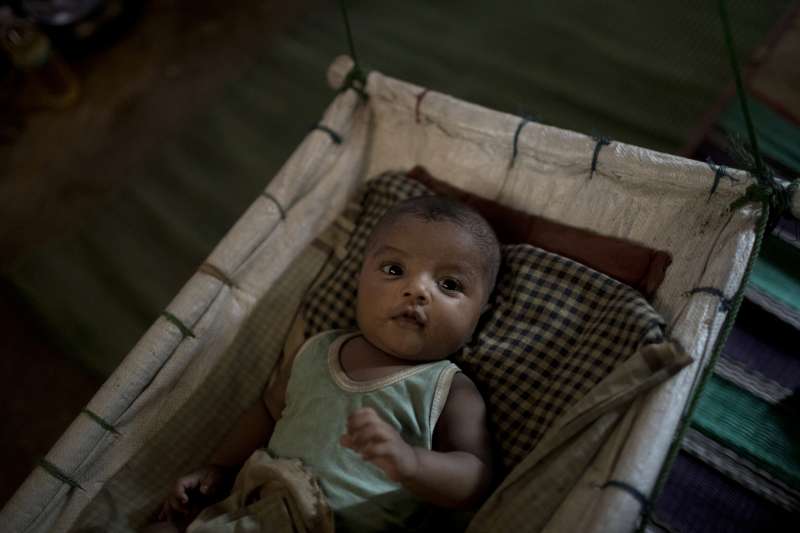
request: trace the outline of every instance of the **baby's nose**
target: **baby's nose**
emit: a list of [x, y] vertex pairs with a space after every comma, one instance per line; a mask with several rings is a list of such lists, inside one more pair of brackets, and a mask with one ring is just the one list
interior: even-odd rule
[[423, 305], [428, 303], [429, 299], [427, 295], [422, 293], [417, 293], [415, 294], [411, 292], [407, 292], [403, 295], [408, 298], [413, 298], [417, 304]]
[[418, 304], [422, 305], [428, 303], [430, 300], [430, 295], [426, 286], [421, 282], [415, 282], [406, 287], [403, 294], [404, 298], [411, 298]]

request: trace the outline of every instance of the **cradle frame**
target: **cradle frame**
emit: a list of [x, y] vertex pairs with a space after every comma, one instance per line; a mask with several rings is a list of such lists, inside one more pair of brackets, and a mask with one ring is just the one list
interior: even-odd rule
[[[597, 148], [597, 141], [588, 136], [532, 122], [520, 127], [520, 118], [494, 111], [372, 72], [365, 88], [368, 98], [353, 90], [340, 91], [321, 119], [322, 128], [311, 131], [286, 163], [184, 287], [79, 415], [0, 513], [2, 531], [69, 530], [103, 487], [185, 403], [194, 389], [208, 377], [206, 369], [228, 347], [253, 308], [298, 255], [335, 219], [364, 180], [385, 170], [424, 165], [433, 175], [458, 187], [512, 207], [613, 236], [631, 239], [671, 252], [675, 260], [653, 304], [668, 319], [670, 333], [695, 359], [694, 365], [633, 402], [609, 424], [605, 444], [593, 452], [593, 460], [567, 498], [552, 513], [544, 530], [631, 531], [642, 513], [641, 500], [618, 486], [627, 485], [646, 495], [650, 495], [691, 398], [713, 354], [727, 317], [716, 296], [707, 293], [687, 294], [694, 287], [713, 287], [729, 298], [739, 293], [757, 239], [762, 206], [749, 204], [732, 211], [728, 208], [754, 180], [742, 171], [729, 171], [736, 181], [724, 182], [709, 196], [715, 170], [702, 163], [620, 143]], [[330, 85], [338, 90], [353, 66], [350, 59], [342, 56], [330, 65]], [[799, 212], [800, 198], [795, 193], [794, 208]]]

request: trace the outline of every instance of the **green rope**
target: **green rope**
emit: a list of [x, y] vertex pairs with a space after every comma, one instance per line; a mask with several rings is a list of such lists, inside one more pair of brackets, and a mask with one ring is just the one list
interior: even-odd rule
[[348, 13], [345, 0], [339, 0], [339, 3], [345, 27], [350, 54], [354, 62], [353, 68], [349, 71], [339, 92], [343, 92], [352, 87], [364, 100], [369, 99], [365, 89], [367, 80], [366, 76], [360, 66], [357, 56], [351, 30]]
[[720, 312], [728, 312], [730, 308], [731, 302], [720, 289], [713, 287], [697, 287], [684, 293], [685, 296], [692, 296], [699, 293], [715, 295], [720, 300], [718, 308]]
[[275, 204], [278, 209], [281, 220], [286, 220], [286, 211], [280, 203], [275, 196], [264, 190], [261, 195], [263, 196], [271, 201]]
[[209, 262], [205, 262], [198, 268], [198, 272], [200, 272], [210, 276], [220, 281], [224, 284], [228, 286], [233, 288], [237, 288], [235, 282], [229, 277], [219, 268], [215, 266]]
[[339, 0], [339, 3], [346, 31], [346, 35], [351, 56], [355, 64], [358, 65], [358, 61], [355, 48], [350, 26], [348, 13], [346, 5], [345, 0]]
[[518, 141], [521, 131], [525, 125], [531, 121], [527, 116], [523, 116], [517, 127], [513, 138], [512, 155], [511, 159], [509, 162], [508, 168], [511, 169], [515, 162], [516, 158], [518, 154]]
[[76, 481], [70, 477], [60, 469], [51, 463], [44, 459], [40, 459], [37, 464], [51, 475], [74, 489], [84, 490], [82, 486]]
[[358, 93], [361, 98], [366, 101], [369, 97], [365, 89], [366, 85], [366, 77], [357, 64], [354, 64], [351, 70], [348, 72], [342, 85], [338, 92], [341, 93], [351, 88]]
[[328, 134], [331, 139], [333, 143], [338, 145], [343, 142], [342, 136], [336, 132], [332, 129], [322, 124], [317, 124], [311, 128], [311, 131], [319, 130], [324, 132]]
[[716, 191], [722, 178], [726, 177], [731, 180], [732, 183], [737, 181], [734, 177], [727, 173], [727, 168], [723, 165], [716, 165], [712, 159], [709, 156], [706, 161], [708, 165], [714, 172], [713, 184], [708, 196], [707, 203], [710, 201], [713, 195]]
[[80, 412], [86, 415], [94, 421], [103, 428], [117, 435], [120, 435], [120, 433], [113, 425], [106, 421], [98, 415], [86, 408]]
[[[741, 283], [734, 297], [717, 338], [709, 361], [703, 370], [698, 385], [693, 392], [689, 403], [684, 411], [666, 458], [663, 464], [651, 496], [651, 501], [661, 493], [690, 424], [690, 418], [711, 375], [735, 322], [744, 294], [746, 286], [761, 248], [767, 228], [777, 223], [777, 219], [769, 217], [773, 208], [779, 209], [778, 217], [788, 205], [787, 201], [788, 193], [778, 184], [770, 170], [763, 162], [758, 146], [755, 130], [750, 116], [737, 59], [725, 0], [719, 0], [718, 5], [727, 47], [736, 84], [737, 93], [746, 122], [755, 165], [751, 172], [759, 182], [748, 187], [743, 196], [732, 203], [730, 207], [733, 211], [748, 203], [760, 203], [762, 207], [761, 213], [755, 228], [755, 239]], [[645, 513], [637, 531], [642, 532], [650, 519], [652, 506]]]
[[617, 480], [609, 480], [599, 487], [603, 489], [610, 487], [619, 489], [625, 492], [635, 499], [639, 502], [643, 510], [648, 509], [651, 504], [643, 493], [636, 487], [629, 483]]
[[773, 170], [765, 164], [758, 145], [758, 140], [749, 107], [735, 50], [729, 17], [725, 0], [719, 0], [718, 5], [728, 52], [734, 77], [738, 100], [744, 117], [751, 150], [747, 150], [742, 142], [735, 138], [731, 140], [734, 156], [742, 166], [754, 176], [758, 183], [749, 186], [745, 191], [745, 195], [732, 204], [733, 209], [750, 202], [761, 202], [765, 201], [769, 203], [771, 215], [766, 227], [766, 232], [771, 233], [784, 213], [789, 209], [791, 201], [791, 188], [784, 188], [778, 181]]
[[601, 136], [593, 137], [596, 142], [593, 152], [589, 179], [591, 179], [596, 171], [600, 150], [605, 146], [611, 145], [611, 141], [607, 138]]
[[[762, 211], [755, 228], [755, 239], [740, 286], [733, 298], [719, 334], [716, 340], [710, 360], [704, 369], [699, 382], [693, 393], [689, 403], [682, 416], [668, 454], [664, 462], [655, 486], [651, 494], [651, 502], [661, 493], [669, 475], [670, 470], [681, 447], [682, 442], [688, 429], [691, 415], [694, 410], [702, 392], [713, 373], [714, 367], [721, 353], [735, 322], [741, 303], [744, 298], [745, 289], [761, 248], [770, 213], [770, 204], [765, 200], [762, 204]], [[646, 512], [637, 532], [641, 533], [650, 519], [653, 505]]]
[[187, 337], [195, 337], [195, 334], [179, 320], [176, 316], [171, 313], [167, 311], [163, 311], [162, 314], [166, 319], [177, 327], [181, 332], [184, 338]]
[[749, 139], [755, 159], [757, 177], [761, 178], [766, 175], [766, 169], [758, 145], [757, 137], [745, 95], [741, 74], [735, 50], [728, 12], [727, 9], [726, 0], [719, 0], [718, 4], [727, 48], [734, 76], [738, 98], [741, 106], [748, 132]]

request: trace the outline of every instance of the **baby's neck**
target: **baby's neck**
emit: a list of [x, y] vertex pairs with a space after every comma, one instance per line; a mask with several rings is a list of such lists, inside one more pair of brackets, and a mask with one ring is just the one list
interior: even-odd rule
[[367, 381], [386, 377], [417, 364], [418, 363], [406, 361], [390, 355], [369, 343], [362, 335], [358, 335], [344, 343], [339, 354], [339, 362], [346, 375], [354, 381]]

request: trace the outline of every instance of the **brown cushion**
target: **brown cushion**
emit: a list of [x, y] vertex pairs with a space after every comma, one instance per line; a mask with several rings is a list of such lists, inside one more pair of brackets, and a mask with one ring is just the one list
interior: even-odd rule
[[501, 242], [505, 244], [526, 243], [577, 261], [609, 276], [636, 289], [651, 301], [664, 279], [666, 270], [673, 260], [668, 252], [655, 250], [629, 240], [607, 236], [591, 231], [570, 226], [539, 216], [525, 213], [459, 189], [431, 176], [424, 167], [416, 166], [405, 175], [420, 182], [437, 194], [445, 195], [457, 198], [482, 214], [495, 230]]

